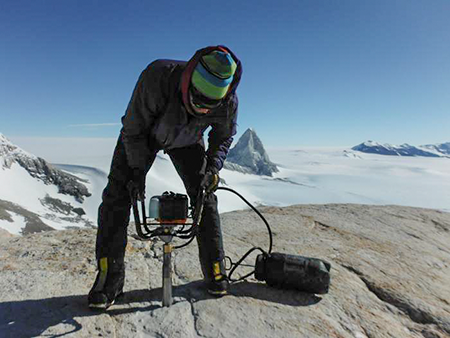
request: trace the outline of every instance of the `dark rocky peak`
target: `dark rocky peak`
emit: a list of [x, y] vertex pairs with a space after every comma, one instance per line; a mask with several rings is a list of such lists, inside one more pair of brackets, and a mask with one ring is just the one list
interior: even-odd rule
[[278, 172], [278, 169], [275, 164], [271, 162], [267, 153], [265, 150], [262, 142], [253, 129], [249, 128], [240, 138], [237, 143], [236, 146], [231, 149], [227, 157], [227, 161], [225, 163], [225, 168], [228, 169], [246, 173], [261, 175], [272, 176], [273, 173]]

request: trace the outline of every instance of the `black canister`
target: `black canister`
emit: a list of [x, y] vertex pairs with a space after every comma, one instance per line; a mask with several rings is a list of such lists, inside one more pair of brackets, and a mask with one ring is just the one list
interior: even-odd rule
[[319, 259], [279, 253], [272, 253], [270, 254], [261, 254], [257, 256], [255, 267], [255, 278], [261, 281], [265, 281], [269, 285], [277, 288], [288, 289], [294, 289], [305, 292], [319, 294], [324, 294], [328, 293], [330, 281], [330, 271], [331, 267], [330, 263]]

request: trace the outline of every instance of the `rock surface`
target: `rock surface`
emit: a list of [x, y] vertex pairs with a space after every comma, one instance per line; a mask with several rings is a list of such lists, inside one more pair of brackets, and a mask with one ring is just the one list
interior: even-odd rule
[[3, 238], [7, 239], [11, 238], [16, 236], [12, 234], [5, 230], [0, 228], [0, 240], [4, 239]]
[[[0, 337], [230, 337], [396, 337], [450, 337], [450, 214], [434, 210], [393, 206], [377, 206], [342, 204], [325, 205], [299, 205], [282, 208], [266, 207], [259, 209], [271, 225], [274, 236], [274, 251], [321, 258], [332, 263], [332, 280], [329, 294], [320, 296], [293, 291], [273, 289], [253, 279], [232, 285], [230, 295], [219, 299], [211, 298], [202, 287], [196, 244], [174, 252], [174, 304], [168, 308], [161, 307], [161, 276], [162, 242], [141, 242], [130, 237], [126, 257], [127, 270], [125, 295], [106, 312], [92, 312], [86, 308], [86, 296], [95, 277], [94, 245], [95, 229], [78, 229], [47, 232], [20, 237], [0, 238]], [[268, 240], [264, 224], [252, 210], [221, 214], [226, 253], [236, 262], [252, 245], [267, 248]], [[237, 269], [243, 275], [249, 268]], [[250, 257], [247, 264], [254, 264], [254, 257]]]
[[260, 139], [257, 135], [255, 131], [251, 129], [247, 129], [245, 133], [240, 138], [235, 147], [230, 150], [224, 165], [224, 169], [232, 170], [248, 174], [272, 176], [273, 173], [278, 172], [278, 169], [276, 165], [270, 161], [269, 157]]

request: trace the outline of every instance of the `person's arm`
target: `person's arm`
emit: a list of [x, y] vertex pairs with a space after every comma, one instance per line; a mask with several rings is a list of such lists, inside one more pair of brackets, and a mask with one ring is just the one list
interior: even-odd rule
[[161, 68], [152, 63], [142, 72], [136, 85], [129, 103], [125, 114], [122, 118], [122, 135], [128, 163], [131, 168], [144, 170], [149, 157], [148, 138], [148, 133], [150, 128], [164, 103], [163, 72]]
[[235, 134], [237, 130], [238, 102], [237, 95], [234, 95], [230, 107], [230, 113], [228, 123], [224, 124], [213, 124], [211, 130], [208, 135], [208, 149], [206, 153], [208, 161], [208, 167], [219, 172], [222, 168], [227, 156]]

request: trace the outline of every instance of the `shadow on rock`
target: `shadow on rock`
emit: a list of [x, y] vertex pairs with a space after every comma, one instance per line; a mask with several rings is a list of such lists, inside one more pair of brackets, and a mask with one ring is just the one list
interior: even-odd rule
[[[87, 317], [93, 317], [104, 313], [104, 311], [92, 310], [87, 307], [87, 295], [75, 295], [70, 296], [31, 300], [13, 301], [0, 303], [0, 337], [33, 337], [41, 335], [50, 328], [56, 326], [62, 326], [57, 330], [65, 332], [54, 336], [48, 333], [44, 336], [55, 337], [59, 337], [76, 333], [83, 328], [80, 318]], [[152, 311], [161, 307], [160, 299], [162, 290], [160, 288], [153, 290], [137, 290], [128, 292], [117, 299], [115, 304], [106, 311], [111, 316], [142, 311]]]
[[[248, 297], [265, 301], [291, 306], [308, 306], [316, 304], [321, 301], [322, 298], [316, 295], [292, 290], [286, 290], [270, 287], [262, 283], [244, 281], [230, 285], [229, 296], [242, 297]], [[173, 287], [174, 304], [178, 302], [180, 298], [194, 303], [199, 301], [216, 298], [206, 291], [203, 281], [196, 281]], [[161, 288], [149, 290], [135, 290], [125, 293], [116, 304], [127, 304], [132, 308], [138, 310], [142, 307], [134, 307], [132, 303], [152, 302], [161, 301], [162, 292]], [[129, 309], [119, 309], [118, 312], [123, 313], [123, 311], [129, 312]], [[155, 305], [156, 309], [161, 305]]]
[[260, 300], [292, 306], [308, 306], [316, 304], [322, 300], [322, 298], [316, 295], [293, 290], [287, 290], [270, 287], [264, 283], [251, 282], [247, 281], [242, 281], [231, 286], [229, 294], [238, 297], [249, 297]]
[[24, 337], [39, 336], [49, 328], [58, 325], [62, 325], [67, 326], [67, 330], [64, 334], [51, 336], [56, 337], [63, 336], [67, 334], [72, 334], [82, 329], [82, 325], [74, 318], [86, 316], [91, 316], [92, 312], [86, 307], [86, 295], [78, 295], [74, 296], [58, 297], [44, 299], [13, 301], [0, 303], [0, 337]]
[[[86, 295], [68, 296], [31, 300], [13, 301], [0, 303], [0, 337], [40, 336], [51, 327], [62, 325], [58, 330], [66, 332], [56, 335], [46, 334], [46, 336], [57, 337], [75, 333], [83, 329], [79, 319], [85, 317], [92, 317], [104, 313], [100, 311], [93, 311], [88, 308]], [[241, 297], [248, 297], [291, 306], [309, 306], [317, 303], [322, 299], [314, 295], [292, 291], [275, 289], [261, 283], [253, 283], [245, 281], [230, 286], [230, 296]], [[116, 300], [115, 304], [107, 310], [108, 315], [114, 316], [144, 311], [153, 311], [161, 307], [162, 288], [149, 290], [145, 289], [128, 291]], [[192, 303], [213, 298], [205, 289], [202, 281], [195, 281], [190, 283], [173, 287], [174, 304], [181, 301], [188, 301]]]

